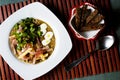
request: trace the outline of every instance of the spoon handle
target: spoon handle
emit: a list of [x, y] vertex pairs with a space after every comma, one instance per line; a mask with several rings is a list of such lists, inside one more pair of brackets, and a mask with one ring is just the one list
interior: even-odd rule
[[84, 60], [90, 56], [90, 54], [88, 54], [74, 61], [66, 66], [65, 67], [66, 72], [67, 71], [72, 70], [70, 69], [76, 66]]

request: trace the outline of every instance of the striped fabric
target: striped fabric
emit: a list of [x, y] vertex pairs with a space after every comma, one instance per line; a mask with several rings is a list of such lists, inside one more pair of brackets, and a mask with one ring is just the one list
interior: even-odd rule
[[[112, 18], [111, 17], [111, 13], [112, 13], [110, 4], [109, 0], [27, 0], [29, 1], [25, 1], [17, 3], [6, 5], [1, 6], [0, 9], [0, 23], [1, 23], [8, 17], [17, 10], [28, 4], [32, 3], [37, 1], [42, 3], [50, 9], [62, 22], [65, 26], [65, 27], [68, 31], [71, 37], [73, 45], [73, 47], [71, 51], [65, 59], [58, 65], [52, 70], [46, 74], [34, 80], [68, 80], [72, 79], [85, 77], [98, 74], [102, 74], [110, 72], [120, 71], [120, 58], [118, 52], [118, 44], [117, 40], [116, 40], [114, 45], [108, 50], [104, 51], [98, 51], [93, 55], [92, 55], [87, 59], [74, 68], [69, 72], [66, 72], [64, 69], [64, 65], [66, 65], [79, 58], [87, 54], [92, 51], [95, 47], [95, 41], [93, 40], [77, 40], [71, 32], [68, 25], [68, 21], [70, 13], [70, 10], [75, 6], [79, 5], [83, 2], [89, 2], [92, 4], [96, 5], [99, 9], [101, 13], [105, 16], [106, 24], [107, 25], [105, 30], [99, 36], [110, 34], [116, 37], [116, 35], [114, 31], [115, 30], [111, 28], [114, 26], [111, 26], [110, 22]], [[4, 60], [0, 55], [0, 80], [23, 80], [20, 76], [15, 73]], [[4, 45], [2, 44], [0, 44], [0, 45]], [[39, 69], [38, 71], [40, 71]], [[100, 79], [102, 80], [102, 78]]]

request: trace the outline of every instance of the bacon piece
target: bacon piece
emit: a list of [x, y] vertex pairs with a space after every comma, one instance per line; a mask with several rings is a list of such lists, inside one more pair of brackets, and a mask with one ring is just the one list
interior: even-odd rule
[[42, 55], [44, 51], [41, 49], [37, 50], [35, 53], [35, 57], [38, 58], [39, 58], [41, 53]]
[[18, 33], [22, 32], [22, 27], [23, 26], [19, 25], [19, 29], [17, 30], [17, 34]]
[[14, 54], [18, 53], [17, 52], [15, 48], [15, 47], [17, 44], [17, 40], [15, 39], [13, 39], [11, 44], [11, 48], [12, 48]]
[[37, 43], [39, 48], [43, 47], [42, 46], [42, 45], [38, 37], [35, 39], [37, 39]]

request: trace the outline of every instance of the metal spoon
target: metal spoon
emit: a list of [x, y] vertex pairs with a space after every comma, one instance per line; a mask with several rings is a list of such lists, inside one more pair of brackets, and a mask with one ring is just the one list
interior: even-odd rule
[[102, 37], [97, 40], [96, 41], [96, 47], [93, 51], [86, 55], [76, 60], [69, 64], [70, 65], [65, 66], [65, 70], [68, 71], [72, 69], [72, 68], [76, 66], [84, 60], [90, 56], [90, 54], [91, 54], [98, 50], [103, 50], [101, 51], [109, 49], [113, 44], [115, 39], [114, 38], [113, 36], [109, 35]]

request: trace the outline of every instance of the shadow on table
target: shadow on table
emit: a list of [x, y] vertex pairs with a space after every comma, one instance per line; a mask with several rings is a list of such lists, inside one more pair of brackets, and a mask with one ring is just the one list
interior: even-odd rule
[[112, 20], [110, 22], [111, 24], [114, 28], [117, 34], [118, 40], [117, 40], [119, 43], [119, 56], [120, 54], [120, 0], [110, 0], [112, 9], [113, 10], [112, 13]]
[[120, 72], [112, 72], [110, 73], [100, 74], [98, 75], [90, 76], [82, 78], [78, 78], [80, 79], [77, 78], [73, 80], [119, 80], [120, 78], [119, 73], [120, 75]]

